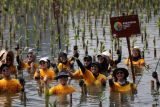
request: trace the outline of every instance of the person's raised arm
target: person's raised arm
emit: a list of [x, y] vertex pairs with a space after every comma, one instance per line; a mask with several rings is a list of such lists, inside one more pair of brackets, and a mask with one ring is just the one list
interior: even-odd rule
[[113, 78], [111, 76], [109, 79], [109, 86], [112, 87], [114, 86]]
[[77, 57], [76, 60], [76, 61], [82, 72], [83, 73], [85, 73], [85, 68], [81, 62]]
[[19, 57], [20, 52], [18, 44], [16, 48], [15, 47], [16, 53], [16, 60], [18, 64], [18, 69], [21, 69], [22, 63], [21, 59], [20, 61], [20, 55]]
[[122, 53], [120, 49], [118, 49], [116, 53], [117, 53], [118, 57], [114, 62], [116, 64], [120, 63], [121, 61], [121, 59]]
[[79, 57], [79, 53], [77, 51], [75, 54], [74, 52], [74, 57], [76, 61], [82, 72], [83, 73], [85, 73], [85, 68], [81, 62], [78, 58]]

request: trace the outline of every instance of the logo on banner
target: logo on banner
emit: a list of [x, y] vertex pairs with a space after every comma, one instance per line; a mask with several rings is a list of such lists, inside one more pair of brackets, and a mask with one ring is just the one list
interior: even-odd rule
[[117, 31], [121, 31], [123, 27], [121, 22], [115, 22], [114, 25], [114, 29]]

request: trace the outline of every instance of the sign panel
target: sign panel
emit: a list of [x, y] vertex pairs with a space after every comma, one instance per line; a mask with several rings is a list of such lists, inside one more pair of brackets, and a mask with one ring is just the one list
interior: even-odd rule
[[120, 37], [130, 37], [132, 35], [136, 34], [140, 34], [140, 28], [139, 24], [138, 15], [128, 15], [128, 16], [112, 17], [110, 18], [110, 22], [111, 26], [112, 34], [119, 38]]

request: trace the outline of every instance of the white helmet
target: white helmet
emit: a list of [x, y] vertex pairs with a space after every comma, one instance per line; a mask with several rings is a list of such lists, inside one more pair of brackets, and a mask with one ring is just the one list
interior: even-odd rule
[[103, 51], [105, 52], [102, 52], [102, 55], [108, 56], [109, 58], [113, 57], [110, 55], [112, 54], [107, 51]]

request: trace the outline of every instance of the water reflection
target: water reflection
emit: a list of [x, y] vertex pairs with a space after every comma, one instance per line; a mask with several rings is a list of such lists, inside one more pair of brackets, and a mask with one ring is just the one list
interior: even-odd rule
[[17, 99], [19, 102], [18, 98], [19, 100], [19, 94], [13, 94], [15, 95], [11, 94], [2, 94], [4, 95], [0, 95], [0, 106], [3, 107], [11, 107], [14, 105], [11, 103], [17, 103]]
[[72, 96], [73, 95], [57, 95], [53, 96], [50, 96], [49, 103], [51, 105], [56, 105], [56, 107], [66, 107], [70, 106], [71, 107], [72, 105], [72, 100], [71, 102], [72, 98], [71, 100]]
[[136, 76], [142, 76], [143, 75], [144, 67], [145, 66], [134, 66], [135, 77]]
[[[136, 80], [135, 83], [138, 85], [144, 73], [144, 66], [133, 66], [134, 70], [133, 68], [134, 71], [135, 77]], [[128, 67], [128, 71], [130, 72], [130, 78], [132, 78], [131, 69], [132, 68]]]
[[133, 105], [132, 104], [134, 100], [134, 95], [133, 95], [129, 93], [125, 93], [111, 92], [110, 95], [109, 99], [110, 101], [109, 100], [110, 104], [109, 107], [124, 107], [122, 106], [127, 107], [132, 107]]

